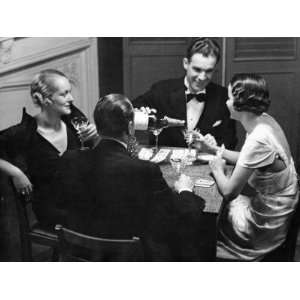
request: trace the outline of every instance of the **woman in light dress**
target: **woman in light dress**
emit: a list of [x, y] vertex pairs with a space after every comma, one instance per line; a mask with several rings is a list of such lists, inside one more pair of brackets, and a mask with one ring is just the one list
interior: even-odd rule
[[[247, 133], [245, 142], [240, 152], [231, 151], [217, 146], [212, 136], [206, 138], [200, 143], [211, 153], [223, 152], [210, 162], [210, 166], [219, 190], [224, 197], [224, 203], [219, 217], [217, 243], [217, 258], [221, 260], [244, 261], [252, 261], [261, 260], [266, 254], [275, 249], [284, 242], [291, 217], [296, 207], [298, 199], [298, 192], [297, 175], [294, 163], [286, 137], [282, 129], [273, 117], [266, 113], [270, 105], [269, 92], [265, 81], [261, 76], [253, 74], [236, 74], [229, 83], [227, 105], [232, 118], [241, 122]], [[230, 177], [225, 175], [225, 161], [236, 165]], [[246, 185], [252, 187], [252, 193], [243, 195]]]

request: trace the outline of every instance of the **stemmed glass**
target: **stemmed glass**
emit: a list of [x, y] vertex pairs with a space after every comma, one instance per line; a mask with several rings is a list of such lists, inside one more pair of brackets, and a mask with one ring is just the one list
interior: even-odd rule
[[190, 130], [186, 129], [184, 132], [185, 139], [188, 146], [188, 150], [187, 161], [192, 164], [196, 159], [192, 154], [192, 145], [194, 140], [193, 139], [194, 130]]
[[157, 153], [158, 151], [158, 137], [161, 132], [162, 132], [163, 128], [154, 128], [150, 130], [155, 137], [155, 145], [154, 152]]
[[84, 150], [87, 148], [84, 146], [84, 142], [80, 134], [80, 133], [86, 129], [89, 123], [88, 119], [84, 116], [77, 116], [73, 118], [72, 117], [71, 122], [73, 126], [76, 130], [79, 136], [80, 142], [81, 143], [80, 150]]

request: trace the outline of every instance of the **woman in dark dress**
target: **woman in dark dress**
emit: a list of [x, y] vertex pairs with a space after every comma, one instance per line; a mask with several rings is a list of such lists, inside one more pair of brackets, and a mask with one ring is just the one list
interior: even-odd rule
[[[24, 108], [22, 122], [5, 130], [0, 133], [0, 148], [1, 154], [0, 169], [10, 176], [17, 192], [22, 194], [27, 195], [33, 192], [33, 208], [41, 225], [48, 227], [52, 227], [57, 223], [63, 221], [64, 215], [64, 211], [63, 204], [58, 201], [59, 186], [58, 181], [58, 166], [61, 156], [65, 151], [80, 148], [80, 141], [78, 133], [72, 125], [71, 120], [76, 116], [84, 116], [73, 104], [74, 100], [71, 93], [71, 85], [67, 77], [62, 73], [56, 70], [49, 69], [41, 72], [34, 77], [31, 86], [31, 95], [34, 103], [41, 108], [40, 113], [33, 117], [27, 114]], [[80, 138], [85, 141], [96, 141], [98, 136], [94, 124], [88, 124], [85, 129], [80, 132]]]

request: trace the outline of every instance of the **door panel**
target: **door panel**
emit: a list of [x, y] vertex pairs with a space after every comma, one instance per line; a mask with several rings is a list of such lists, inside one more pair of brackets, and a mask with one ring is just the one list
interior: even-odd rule
[[188, 38], [158, 38], [154, 37], [144, 38], [131, 37], [133, 38], [124, 38], [123, 48], [124, 50], [124, 93], [130, 98], [134, 98], [148, 90], [152, 84], [160, 80], [183, 76], [184, 72], [182, 66], [182, 59], [185, 53], [186, 46], [188, 42]]

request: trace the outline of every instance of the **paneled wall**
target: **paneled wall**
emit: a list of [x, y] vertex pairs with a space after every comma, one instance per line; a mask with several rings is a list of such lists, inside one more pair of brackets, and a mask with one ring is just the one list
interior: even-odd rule
[[[32, 103], [29, 92], [29, 86], [33, 76], [41, 70], [47, 68], [53, 68], [58, 69], [65, 73], [70, 79], [76, 104], [78, 106], [91, 117], [94, 106], [99, 96], [97, 38], [78, 38], [0, 38], [0, 130], [12, 125], [20, 122], [21, 117], [22, 107], [26, 107], [29, 113], [34, 114], [39, 111]], [[0, 198], [0, 212], [1, 217], [0, 226], [0, 260], [9, 261], [16, 261], [20, 260], [20, 249], [18, 225], [16, 209], [13, 195], [4, 190], [8, 187], [5, 180], [4, 185], [0, 187], [0, 191], [7, 196]]]
[[[34, 74], [45, 68], [56, 68], [63, 71], [70, 77], [73, 87], [73, 92], [77, 105], [91, 117], [94, 106], [99, 97], [98, 62], [98, 56], [97, 43], [102, 39], [92, 38], [59, 38], [50, 37], [46, 38], [0, 38], [0, 130], [20, 121], [22, 107], [26, 106], [30, 114], [36, 113], [37, 108], [33, 106], [29, 94], [29, 84]], [[213, 80], [226, 85], [233, 74], [239, 72], [253, 72], [262, 74], [268, 80], [271, 92], [272, 105], [270, 111], [279, 121], [286, 133], [295, 157], [299, 156], [298, 134], [299, 126], [300, 69], [300, 47], [299, 38], [216, 38], [223, 49], [223, 56]], [[185, 55], [186, 47], [191, 38], [187, 37], [132, 37], [123, 39], [123, 76], [124, 93], [131, 98], [135, 97], [144, 92], [155, 82], [162, 79], [183, 76], [182, 59]], [[112, 73], [122, 72], [120, 64], [111, 64], [110, 74], [107, 69], [100, 69], [100, 73], [109, 79]], [[106, 92], [121, 91], [121, 87], [109, 83]], [[108, 54], [100, 47], [100, 55], [106, 63]], [[244, 134], [243, 130], [239, 128], [240, 142]]]
[[[299, 116], [300, 102], [300, 38], [273, 38], [269, 37], [249, 38], [225, 38], [215, 38], [222, 47], [222, 58], [219, 64], [213, 80], [226, 86], [234, 73], [245, 72], [259, 73], [265, 77], [269, 84], [272, 102], [270, 112], [279, 122], [285, 131], [296, 161], [300, 155], [300, 137], [298, 133], [300, 128]], [[185, 55], [186, 47], [191, 38], [185, 37], [160, 38], [154, 37], [123, 38], [124, 58], [124, 93], [132, 99], [146, 91], [152, 84], [158, 80], [183, 76], [182, 59]], [[238, 125], [239, 148], [242, 144], [245, 136], [244, 130]]]
[[[131, 37], [127, 38], [123, 38], [124, 88], [124, 93], [130, 98], [134, 98], [148, 90], [152, 84], [160, 80], [184, 76], [185, 72], [183, 68], [183, 58], [186, 54], [186, 49], [188, 44], [192, 38], [190, 37]], [[214, 81], [221, 83], [222, 81], [222, 60], [220, 61], [214, 76]], [[215, 38], [221, 46], [222, 44], [222, 38]]]
[[69, 77], [72, 84], [72, 91], [76, 105], [91, 117], [93, 109], [99, 97], [98, 65], [97, 38], [78, 38], [74, 37], [70, 38], [56, 37], [36, 38], [0, 38], [0, 129], [1, 130], [20, 121], [22, 108], [25, 106], [30, 114], [34, 114], [39, 110], [32, 103], [29, 92], [29, 85], [34, 75], [43, 69], [50, 68], [54, 68], [63, 72]]
[[135, 37], [131, 37], [129, 38], [124, 38], [124, 43], [123, 47], [124, 51], [124, 92], [128, 97], [133, 98], [143, 93], [155, 82], [164, 79], [170, 78], [170, 74], [175, 77], [179, 77], [184, 74], [182, 66], [182, 58], [184, 54], [188, 40], [188, 38], [181, 37], [167, 38], [161, 38], [155, 37], [151, 38]]

